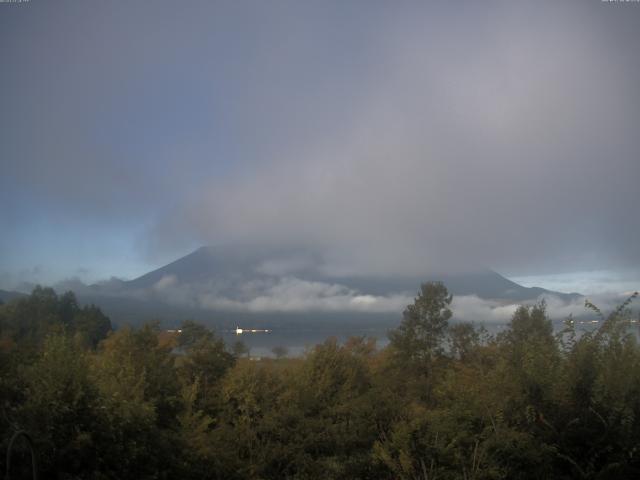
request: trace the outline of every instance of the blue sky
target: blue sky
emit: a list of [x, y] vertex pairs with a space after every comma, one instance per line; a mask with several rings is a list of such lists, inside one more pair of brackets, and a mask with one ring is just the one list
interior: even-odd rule
[[0, 197], [3, 209], [0, 243], [0, 289], [26, 282], [52, 283], [75, 276], [88, 283], [114, 276], [132, 278], [201, 246], [241, 243], [313, 248], [337, 271], [373, 274], [491, 267], [521, 280], [565, 289], [624, 288], [638, 280], [640, 144], [640, 59], [637, 54], [640, 5], [593, 1], [489, 2], [120, 2], [32, 0], [21, 4], [0, 4]]

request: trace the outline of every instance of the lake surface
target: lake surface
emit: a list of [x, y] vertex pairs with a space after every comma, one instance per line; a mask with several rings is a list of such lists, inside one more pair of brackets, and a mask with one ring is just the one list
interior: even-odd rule
[[[251, 357], [274, 357], [273, 348], [278, 347], [285, 347], [288, 351], [287, 356], [292, 357], [301, 356], [315, 345], [320, 344], [329, 338], [336, 337], [339, 343], [344, 343], [349, 337], [360, 337], [375, 338], [378, 349], [385, 347], [389, 341], [387, 335], [390, 329], [396, 328], [399, 324], [391, 324], [387, 326], [340, 326], [336, 325], [330, 326], [289, 326], [285, 328], [274, 328], [268, 333], [244, 333], [236, 336], [234, 329], [218, 331], [227, 345], [232, 346], [236, 341], [241, 341], [249, 348]], [[506, 325], [491, 324], [485, 327], [490, 334], [495, 334], [504, 329]], [[250, 325], [241, 328], [252, 328]]]
[[359, 327], [332, 328], [310, 327], [275, 328], [268, 333], [244, 333], [237, 336], [232, 330], [219, 332], [227, 345], [231, 346], [237, 341], [241, 341], [249, 348], [251, 357], [274, 357], [272, 349], [276, 347], [285, 347], [288, 352], [287, 356], [300, 356], [315, 345], [320, 344], [331, 337], [335, 337], [341, 343], [354, 336], [363, 336], [377, 339], [377, 346], [382, 347], [388, 343], [387, 334], [388, 328], [374, 327], [367, 328]]
[[[260, 324], [259, 328], [269, 329], [270, 333], [244, 333], [237, 336], [234, 328], [217, 329], [217, 333], [222, 336], [226, 344], [230, 347], [237, 341], [241, 341], [249, 348], [249, 352], [252, 357], [274, 357], [275, 355], [272, 350], [276, 347], [283, 347], [287, 349], [287, 356], [292, 357], [302, 356], [315, 345], [320, 344], [329, 338], [336, 337], [339, 342], [344, 343], [349, 337], [366, 337], [376, 339], [378, 348], [384, 348], [388, 343], [388, 332], [399, 325], [398, 321], [383, 324], [365, 325], [360, 323], [355, 325], [334, 323], [328, 324], [287, 325], [277, 326], [272, 328], [266, 324]], [[484, 326], [489, 334], [495, 335], [504, 330], [509, 324], [477, 324], [476, 327]], [[578, 336], [587, 331], [594, 329], [598, 324], [584, 323], [576, 324], [576, 332]], [[554, 328], [556, 332], [561, 330], [564, 326], [562, 322], [554, 322]], [[256, 328], [254, 324], [238, 325], [244, 329]]]

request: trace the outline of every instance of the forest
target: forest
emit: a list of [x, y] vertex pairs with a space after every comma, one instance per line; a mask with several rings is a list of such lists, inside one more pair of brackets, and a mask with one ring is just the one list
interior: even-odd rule
[[[334, 337], [310, 349], [304, 356], [255, 359], [225, 343], [211, 330], [192, 321], [183, 321], [180, 335], [161, 329], [159, 323], [113, 329], [110, 320], [96, 306], [80, 306], [73, 293], [57, 294], [51, 289], [38, 287], [31, 294], [0, 306], [0, 472], [10, 478], [31, 478], [32, 460], [25, 437], [14, 438], [17, 431], [26, 432], [33, 445], [39, 478], [66, 479], [475, 479], [636, 479], [640, 474], [640, 355], [636, 314], [631, 309], [636, 292], [612, 312], [602, 312], [588, 301], [585, 306], [600, 320], [593, 332], [578, 331], [572, 317], [565, 319], [563, 329], [554, 329], [544, 302], [518, 307], [504, 331], [493, 336], [476, 324], [454, 322], [450, 294], [441, 282], [424, 283], [413, 303], [398, 313], [399, 325], [389, 332], [389, 345], [380, 349], [373, 338], [355, 337], [341, 344]], [[10, 455], [5, 455], [13, 437]]]

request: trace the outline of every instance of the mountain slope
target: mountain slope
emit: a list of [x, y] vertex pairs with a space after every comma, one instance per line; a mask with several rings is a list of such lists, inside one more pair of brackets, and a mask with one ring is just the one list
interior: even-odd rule
[[580, 294], [566, 294], [535, 287], [530, 288], [522, 286], [489, 269], [477, 272], [452, 274], [426, 273], [422, 276], [338, 276], [325, 274], [319, 264], [319, 255], [302, 251], [290, 253], [275, 249], [257, 249], [238, 247], [203, 247], [177, 260], [135, 279], [125, 283], [127, 289], [151, 289], [164, 279], [172, 279], [175, 283], [188, 284], [200, 284], [208, 282], [225, 282], [232, 283], [239, 280], [252, 281], [269, 278], [291, 276], [310, 282], [322, 282], [342, 285], [366, 294], [377, 295], [405, 292], [416, 292], [423, 281], [443, 281], [453, 295], [476, 295], [481, 298], [520, 301], [534, 300], [544, 294], [553, 295], [567, 300], [578, 297]]
[[[473, 321], [504, 321], [503, 317], [497, 318], [495, 313], [502, 306], [535, 301], [542, 295], [552, 295], [564, 303], [574, 301], [579, 295], [554, 292], [539, 288], [524, 287], [489, 269], [470, 273], [440, 274], [427, 272], [420, 276], [391, 275], [387, 276], [356, 275], [344, 276], [332, 274], [325, 269], [322, 256], [314, 252], [281, 248], [253, 248], [242, 244], [228, 247], [202, 247], [187, 255], [128, 282], [117, 279], [75, 290], [81, 302], [98, 304], [117, 324], [136, 323], [157, 319], [173, 325], [181, 320], [189, 318], [227, 328], [240, 324], [265, 325], [268, 329], [278, 325], [312, 325], [325, 327], [331, 325], [394, 325], [407, 304], [411, 303], [422, 282], [441, 280], [458, 300], [466, 299], [465, 306], [457, 305], [458, 311], [464, 319], [462, 308]], [[470, 303], [483, 309], [477, 314], [468, 310]]]

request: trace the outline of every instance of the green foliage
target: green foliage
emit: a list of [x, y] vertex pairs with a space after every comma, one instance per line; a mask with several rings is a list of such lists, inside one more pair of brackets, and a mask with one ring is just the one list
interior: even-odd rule
[[78, 335], [78, 338], [94, 349], [100, 340], [104, 339], [112, 329], [110, 321], [95, 305], [80, 307], [73, 292], [67, 292], [59, 297], [52, 288], [43, 288], [38, 286], [33, 290], [32, 294], [26, 297], [16, 299], [0, 307], [0, 333], [2, 338], [11, 340], [20, 345], [22, 352], [38, 350], [48, 334], [64, 332]]
[[41, 353], [33, 364], [22, 369], [22, 376], [24, 380], [24, 402], [19, 408], [16, 413], [20, 426], [30, 432], [35, 440], [37, 451], [41, 452], [40, 462], [45, 471], [59, 472], [62, 478], [71, 478], [92, 468], [95, 458], [92, 442], [92, 437], [98, 426], [93, 413], [97, 403], [97, 392], [89, 377], [87, 355], [81, 351], [67, 335], [53, 335], [46, 338]]
[[76, 333], [86, 344], [92, 348], [97, 347], [98, 343], [105, 338], [111, 330], [111, 324], [109, 318], [103, 314], [98, 307], [91, 305], [78, 310], [74, 315], [72, 322], [73, 328]]
[[413, 303], [407, 307], [403, 313], [403, 321], [399, 327], [389, 333], [391, 345], [404, 362], [431, 362], [434, 356], [442, 353], [442, 342], [447, 330], [448, 322], [452, 315], [450, 308], [452, 297], [441, 282], [429, 282], [421, 285], [421, 291]]
[[442, 363], [444, 351], [444, 342], [446, 338], [448, 329], [448, 322], [453, 314], [449, 307], [452, 301], [452, 297], [441, 282], [428, 282], [421, 285], [421, 292], [415, 299], [413, 304], [407, 306], [403, 313], [403, 320], [398, 328], [389, 332], [391, 360], [387, 374], [397, 379], [403, 379], [402, 383], [390, 387], [399, 390], [407, 390], [411, 396], [417, 396], [427, 401], [432, 400], [432, 393], [438, 381], [439, 371], [438, 364]]
[[233, 366], [235, 359], [233, 355], [227, 352], [223, 340], [205, 327], [194, 322], [188, 321], [183, 323], [182, 332], [179, 338], [178, 345], [184, 350], [184, 354], [176, 357], [176, 369], [182, 381], [188, 384], [199, 383], [196, 400], [199, 407], [213, 413], [219, 398], [219, 388], [218, 383], [228, 369]]
[[474, 360], [474, 354], [480, 344], [480, 334], [471, 323], [459, 323], [449, 327], [449, 339], [451, 347], [450, 348], [452, 356], [460, 361], [467, 362]]
[[39, 288], [29, 297], [0, 306], [0, 431], [2, 451], [16, 428], [26, 429], [35, 440], [43, 478], [134, 479], [457, 479], [636, 478], [640, 473], [640, 353], [631, 310], [635, 294], [607, 316], [591, 303], [586, 306], [601, 318], [601, 325], [592, 332], [577, 332], [572, 317], [555, 336], [544, 303], [518, 308], [505, 331], [494, 338], [472, 324], [449, 324], [451, 298], [443, 284], [429, 283], [406, 311], [387, 348], [377, 349], [374, 340], [356, 336], [341, 344], [334, 338], [314, 347], [303, 358], [249, 359], [237, 348], [234, 355], [212, 331], [192, 321], [184, 322], [181, 335], [162, 331], [156, 323], [111, 332], [106, 317], [95, 307], [80, 308], [74, 296]]

